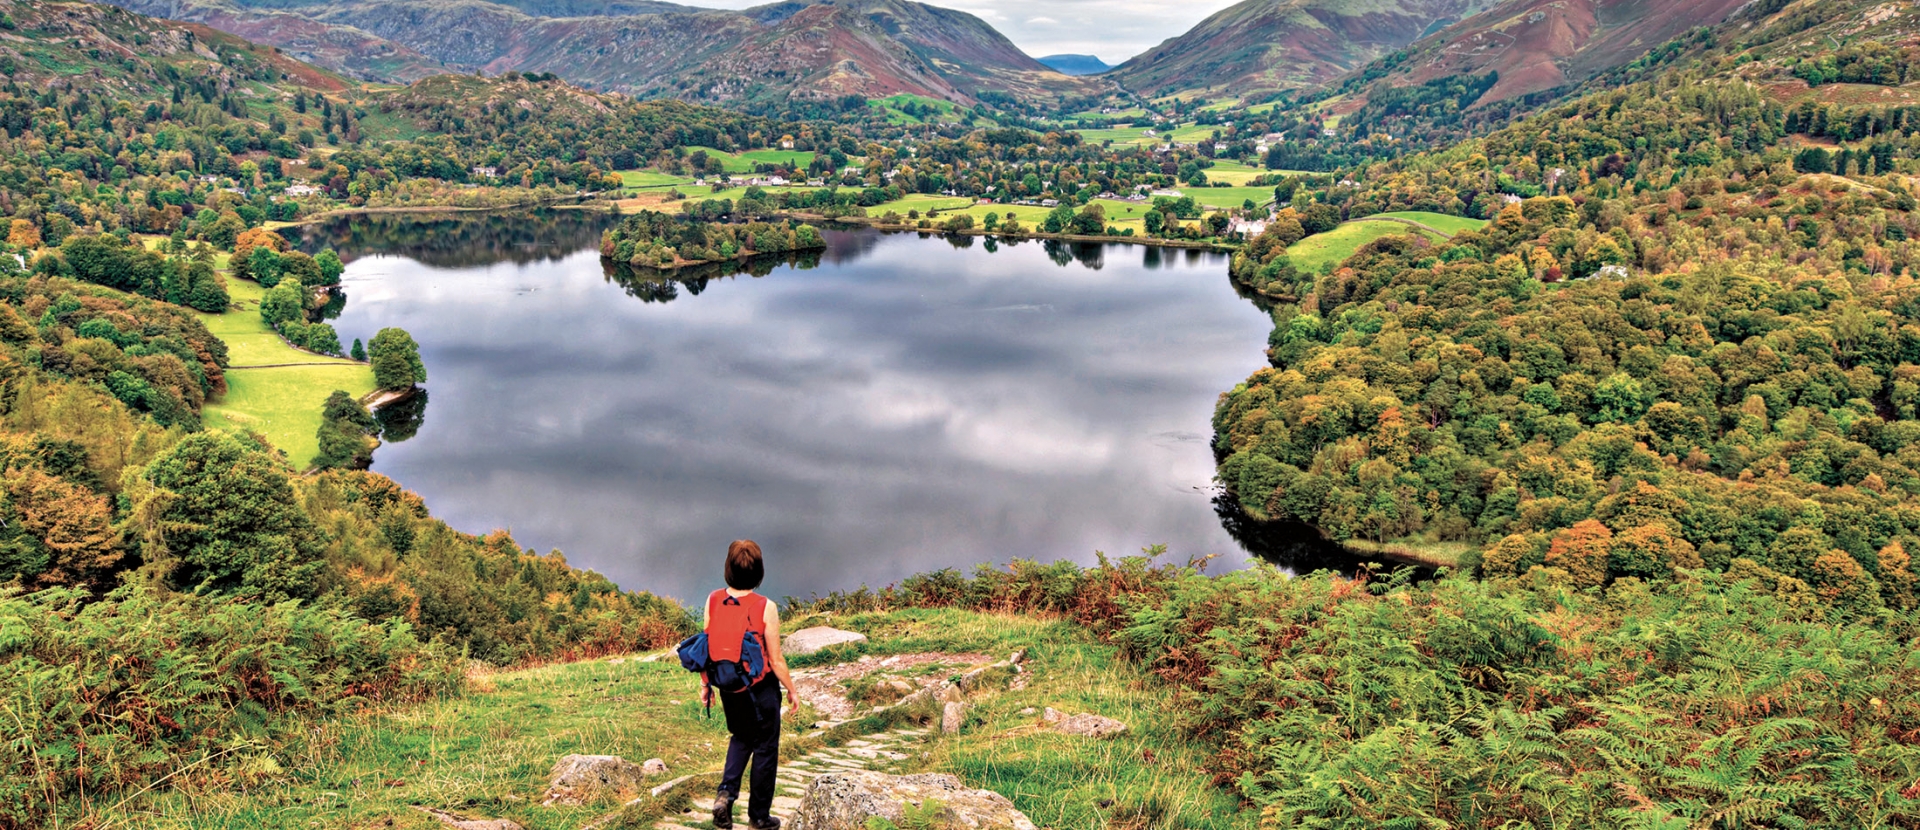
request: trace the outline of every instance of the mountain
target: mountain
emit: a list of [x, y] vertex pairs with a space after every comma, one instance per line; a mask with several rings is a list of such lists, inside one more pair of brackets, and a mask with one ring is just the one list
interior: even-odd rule
[[116, 4], [145, 14], [197, 21], [280, 47], [323, 66], [370, 79], [404, 81], [443, 71], [552, 73], [574, 82], [640, 96], [727, 103], [884, 97], [908, 92], [969, 105], [993, 93], [1031, 101], [1083, 95], [1097, 86], [1064, 78], [1028, 56], [977, 16], [906, 0], [788, 0], [737, 12], [637, 0], [508, 0], [502, 4], [477, 0], [113, 0]]
[[1119, 65], [1111, 76], [1135, 93], [1152, 96], [1190, 91], [1234, 95], [1267, 90], [1297, 89], [1321, 85], [1488, 7], [1490, 0], [1246, 0], [1204, 20], [1193, 29]]
[[1498, 73], [1497, 81], [1482, 95], [1480, 102], [1498, 101], [1576, 83], [1629, 62], [1651, 49], [1697, 27], [1716, 26], [1746, 4], [1748, 0], [1512, 0], [1454, 24], [1412, 46], [1388, 79], [1397, 84], [1415, 84], [1440, 78]]
[[304, 64], [275, 49], [264, 47], [204, 25], [154, 19], [113, 7], [85, 2], [59, 2], [0, 0], [0, 19], [7, 21], [0, 38], [0, 76], [31, 89], [69, 89], [94, 91], [119, 100], [162, 95], [184, 79], [195, 89], [214, 95], [225, 94], [255, 81], [284, 82], [287, 86], [331, 92], [347, 89], [349, 82], [333, 73]]
[[1112, 66], [1093, 55], [1080, 55], [1062, 54], [1038, 58], [1039, 62], [1063, 74], [1076, 76], [1100, 74], [1112, 70]]

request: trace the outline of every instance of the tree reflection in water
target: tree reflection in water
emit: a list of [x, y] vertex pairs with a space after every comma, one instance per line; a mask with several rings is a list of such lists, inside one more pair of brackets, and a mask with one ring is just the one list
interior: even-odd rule
[[423, 387], [410, 396], [377, 410], [375, 416], [380, 426], [382, 440], [389, 443], [403, 442], [415, 436], [423, 425], [429, 394]]

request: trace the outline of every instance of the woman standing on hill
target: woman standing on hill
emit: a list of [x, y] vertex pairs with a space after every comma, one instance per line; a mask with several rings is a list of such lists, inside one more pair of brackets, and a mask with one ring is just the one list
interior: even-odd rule
[[754, 541], [740, 540], [729, 545], [724, 571], [727, 588], [713, 592], [707, 603], [707, 631], [709, 638], [735, 638], [757, 632], [766, 650], [767, 674], [742, 691], [719, 693], [731, 738], [713, 810], [713, 825], [721, 830], [733, 827], [732, 809], [740, 791], [741, 780], [751, 758], [750, 797], [747, 814], [752, 830], [776, 830], [781, 822], [770, 814], [775, 791], [781, 724], [781, 687], [785, 688], [791, 712], [798, 709], [799, 699], [781, 649], [780, 616], [776, 605], [755, 592], [765, 578], [762, 549]]

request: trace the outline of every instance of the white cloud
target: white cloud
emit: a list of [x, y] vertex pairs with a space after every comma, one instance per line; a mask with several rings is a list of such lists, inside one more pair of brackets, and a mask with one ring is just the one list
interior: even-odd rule
[[[1183, 33], [1210, 15], [1234, 4], [1237, 0], [1055, 0], [1048, 5], [1049, 16], [1027, 17], [1033, 9], [1033, 0], [931, 0], [930, 4], [969, 12], [989, 22], [1025, 51], [1036, 57], [1057, 54], [1093, 54], [1114, 65]], [[680, 0], [696, 6], [739, 9], [762, 5], [768, 0]]]

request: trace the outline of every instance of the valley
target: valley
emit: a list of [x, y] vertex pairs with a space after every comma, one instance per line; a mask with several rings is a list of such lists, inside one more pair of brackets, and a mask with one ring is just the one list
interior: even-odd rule
[[[1223, 0], [1190, 30], [1141, 33], [1110, 4], [1069, 22], [995, 5], [813, 0], [719, 10], [640, 0], [116, 0], [0, 0], [0, 706], [0, 827], [700, 828], [725, 825], [724, 743], [780, 735], [780, 772], [732, 814], [754, 828], [1225, 827], [1910, 828], [1920, 811], [1920, 570], [1920, 287], [1920, 11], [1872, 0], [1537, 2], [1530, 0]], [[750, 678], [756, 600], [699, 602], [720, 577], [774, 599], [801, 704], [769, 732], [765, 685], [705, 712], [691, 672], [736, 637]]]

